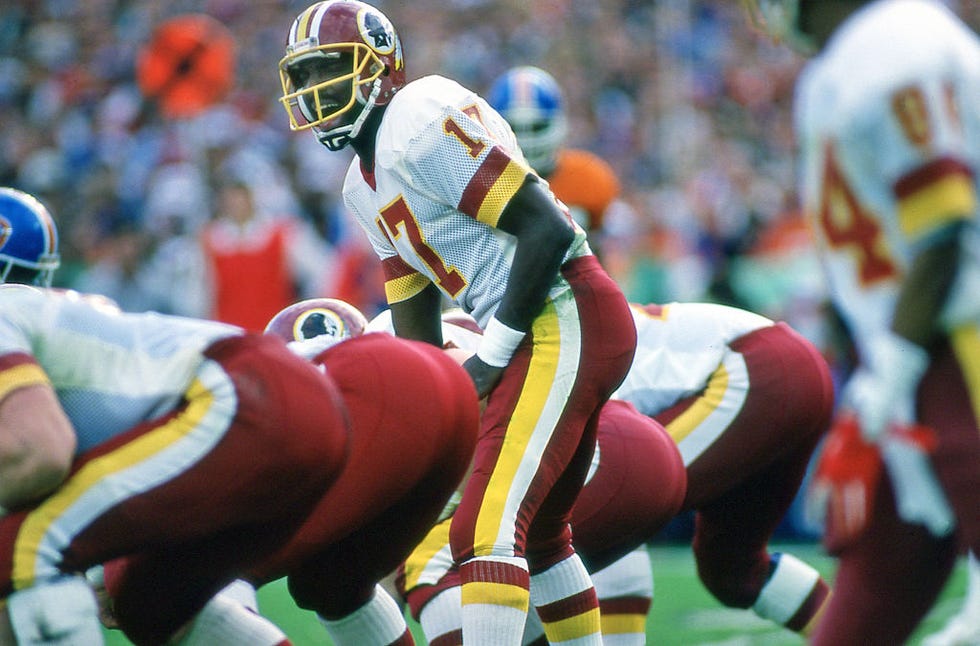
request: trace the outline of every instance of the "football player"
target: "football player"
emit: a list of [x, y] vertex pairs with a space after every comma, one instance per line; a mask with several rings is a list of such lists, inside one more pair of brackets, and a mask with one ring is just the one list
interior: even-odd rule
[[635, 332], [624, 295], [591, 253], [586, 236], [527, 163], [508, 124], [483, 98], [453, 81], [433, 74], [407, 83], [401, 42], [386, 15], [366, 3], [339, 0], [314, 3], [300, 14], [289, 29], [286, 53], [279, 66], [285, 107], [293, 130], [309, 130], [331, 151], [350, 146], [356, 154], [344, 181], [344, 199], [384, 264], [387, 294], [397, 335], [442, 346], [440, 314], [444, 297], [471, 313], [486, 331], [478, 351], [464, 364], [481, 397], [488, 395], [474, 468], [453, 521], [450, 542], [462, 576], [463, 628], [468, 644], [518, 644], [529, 605], [548, 606], [546, 629], [551, 640], [593, 644], [601, 642], [597, 602], [590, 578], [572, 546], [568, 522], [572, 505], [581, 487], [594, 446], [598, 411], [624, 377], [635, 348]]
[[[315, 612], [334, 644], [357, 646], [409, 646], [414, 642], [399, 606], [378, 582], [396, 569], [435, 522], [459, 484], [471, 460], [479, 425], [479, 408], [472, 382], [459, 364], [432, 345], [396, 338], [388, 334], [364, 334], [367, 322], [359, 310], [339, 299], [319, 298], [298, 302], [282, 310], [267, 324], [266, 333], [285, 340], [293, 352], [308, 359], [334, 378], [350, 425], [349, 442], [345, 464], [328, 491], [290, 541], [274, 555], [255, 568], [236, 587], [223, 591], [204, 608], [181, 645], [206, 646], [216, 643], [278, 644], [285, 637], [257, 613], [254, 588], [286, 575], [290, 593], [299, 607]], [[108, 593], [112, 594], [114, 571], [109, 569]]]
[[116, 586], [115, 612], [127, 637], [136, 644], [162, 643], [177, 633], [218, 590], [277, 549], [292, 535], [341, 469], [348, 446], [346, 414], [333, 381], [288, 351], [282, 341], [223, 324], [154, 314], [125, 314], [70, 292], [8, 284], [0, 287], [0, 502], [7, 511], [0, 519], [0, 597], [5, 600], [0, 642], [86, 644], [103, 642], [93, 595], [81, 572], [113, 558], [130, 554], [130, 566]]
[[[813, 628], [830, 590], [817, 571], [792, 555], [768, 552], [767, 543], [798, 491], [811, 456], [829, 422], [833, 405], [833, 390], [828, 367], [814, 346], [786, 325], [739, 309], [719, 305], [674, 303], [667, 305], [632, 306], [638, 333], [637, 353], [628, 375], [600, 418], [598, 446], [589, 478], [573, 509], [572, 525], [577, 550], [593, 574], [602, 610], [603, 637], [606, 644], [644, 644], [653, 588], [650, 563], [645, 544], [666, 524], [665, 483], [655, 486], [652, 471], [670, 464], [652, 441], [652, 431], [635, 418], [662, 425], [679, 450], [688, 481], [680, 509], [697, 512], [693, 546], [700, 580], [726, 606], [752, 609], [760, 616], [804, 634]], [[407, 562], [400, 583], [412, 611], [430, 639], [458, 639], [458, 588], [444, 549], [445, 528], [436, 528]], [[541, 637], [533, 614], [529, 620], [525, 644]], [[618, 405], [632, 409], [632, 415], [611, 407]]]
[[529, 164], [549, 185], [551, 190], [569, 209], [573, 217], [586, 230], [593, 245], [597, 243], [603, 224], [606, 211], [620, 195], [621, 187], [614, 171], [606, 161], [589, 151], [564, 146], [568, 130], [568, 121], [563, 93], [556, 80], [544, 70], [533, 66], [518, 66], [508, 70], [493, 82], [487, 94], [487, 101], [508, 121]]
[[50, 286], [55, 272], [60, 265], [58, 230], [53, 218], [45, 206], [32, 195], [9, 187], [0, 187], [0, 283], [13, 283]]
[[816, 471], [811, 503], [826, 514], [825, 543], [839, 558], [835, 592], [813, 636], [812, 644], [903, 644], [931, 607], [951, 573], [959, 544], [976, 551], [980, 543], [980, 382], [976, 368], [980, 361], [980, 223], [978, 200], [980, 151], [980, 38], [941, 3], [930, 0], [786, 0], [751, 3], [761, 24], [773, 34], [815, 54], [798, 79], [794, 110], [799, 147], [802, 206], [813, 227], [834, 303], [848, 325], [858, 351], [859, 365], [842, 392], [840, 412]]

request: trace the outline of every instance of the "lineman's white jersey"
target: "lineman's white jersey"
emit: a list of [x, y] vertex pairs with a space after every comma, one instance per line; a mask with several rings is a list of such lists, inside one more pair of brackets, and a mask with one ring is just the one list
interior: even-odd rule
[[[644, 415], [655, 416], [683, 398], [703, 391], [712, 376], [725, 361], [726, 355], [733, 352], [727, 345], [734, 340], [756, 330], [773, 325], [773, 320], [748, 311], [712, 303], [672, 303], [664, 305], [630, 305], [637, 331], [637, 347], [631, 367], [623, 382], [612, 398], [630, 402]], [[464, 350], [475, 352], [479, 346], [480, 334], [464, 327], [444, 321], [442, 326], [444, 341]], [[385, 310], [368, 324], [366, 331], [394, 333], [389, 310]]]
[[5, 284], [0, 289], [0, 398], [19, 386], [35, 382], [41, 376], [29, 374], [32, 369], [29, 365], [15, 364], [16, 357], [25, 353], [32, 356], [50, 381], [66, 414], [76, 430], [79, 452], [83, 451], [173, 408], [191, 384], [203, 359], [202, 352], [215, 340], [243, 333], [240, 328], [218, 323], [149, 313], [129, 314], [94, 306], [76, 293], [65, 293]]
[[701, 392], [706, 386], [710, 378], [723, 362], [727, 354], [733, 352], [728, 346], [730, 342], [753, 331], [774, 325], [770, 319], [744, 310], [710, 303], [672, 303], [664, 305], [631, 306], [637, 330], [637, 347], [633, 362], [623, 382], [612, 398], [631, 402], [643, 415], [654, 416], [683, 398]]
[[966, 219], [970, 226], [961, 277], [945, 313], [947, 325], [980, 320], [980, 242], [977, 199], [980, 164], [980, 40], [947, 9], [933, 0], [886, 0], [869, 5], [852, 16], [803, 72], [797, 88], [795, 121], [802, 152], [801, 178], [804, 206], [817, 237], [833, 297], [854, 334], [859, 348], [890, 326], [901, 281], [916, 253], [935, 231], [956, 220]]
[[[483, 326], [495, 311], [506, 285], [516, 246], [515, 238], [495, 227], [503, 210], [531, 171], [507, 122], [479, 96], [449, 79], [434, 75], [415, 80], [399, 90], [389, 104], [378, 133], [373, 174], [366, 174], [355, 156], [344, 183], [344, 201], [367, 234], [376, 253], [385, 264], [387, 301], [398, 302], [416, 295], [431, 282]], [[565, 261], [590, 253], [584, 231], [569, 218], [578, 235], [566, 255]], [[550, 291], [552, 298], [569, 287], [559, 275]]]

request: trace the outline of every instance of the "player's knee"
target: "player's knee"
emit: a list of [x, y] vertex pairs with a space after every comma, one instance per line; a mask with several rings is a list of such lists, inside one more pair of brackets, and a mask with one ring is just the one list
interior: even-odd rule
[[349, 615], [370, 601], [373, 595], [374, 582], [333, 581], [325, 582], [321, 577], [290, 574], [287, 579], [288, 591], [298, 607], [315, 612], [325, 619], [331, 620]]
[[730, 559], [696, 553], [696, 559], [699, 578], [707, 590], [720, 602], [727, 607], [748, 609], [755, 602], [765, 578], [765, 570], [768, 566], [768, 559], [762, 565], [762, 576], [758, 577], [751, 576], [751, 567], [734, 567]]

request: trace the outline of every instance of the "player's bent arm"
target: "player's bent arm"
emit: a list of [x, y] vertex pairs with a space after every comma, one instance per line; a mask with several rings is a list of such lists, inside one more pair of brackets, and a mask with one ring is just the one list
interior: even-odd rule
[[413, 339], [430, 343], [439, 347], [443, 345], [441, 313], [441, 293], [435, 285], [431, 283], [424, 289], [408, 299], [390, 304], [390, 309], [393, 327], [396, 335], [403, 338]]
[[575, 236], [575, 232], [566, 216], [552, 197], [536, 177], [530, 174], [505, 208], [498, 221], [498, 228], [517, 237], [517, 245], [505, 292], [494, 316], [507, 327], [525, 333], [535, 318], [539, 314], [564, 257]]
[[957, 222], [934, 233], [930, 244], [917, 255], [911, 266], [900, 291], [893, 319], [892, 328], [895, 333], [920, 346], [928, 348], [941, 331], [937, 322], [955, 281], [960, 260], [961, 238], [965, 223]]
[[62, 482], [69, 472], [77, 443], [74, 430], [62, 409], [52, 388], [46, 384], [33, 384], [11, 391], [0, 402], [0, 506], [9, 510], [37, 499], [53, 490]]

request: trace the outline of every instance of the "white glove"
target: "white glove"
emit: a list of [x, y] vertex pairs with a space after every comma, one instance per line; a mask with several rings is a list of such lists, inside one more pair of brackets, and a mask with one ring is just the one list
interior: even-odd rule
[[862, 434], [868, 441], [877, 441], [889, 424], [907, 425], [915, 420], [915, 396], [918, 385], [929, 364], [929, 355], [922, 347], [890, 332], [884, 332], [873, 339], [865, 348], [862, 364], [849, 381], [843, 394], [842, 405], [852, 410], [857, 418]]
[[922, 426], [909, 428], [893, 427], [884, 435], [879, 444], [884, 462], [893, 487], [898, 515], [908, 523], [924, 525], [935, 537], [941, 538], [950, 534], [955, 526], [955, 516], [937, 479], [928, 456], [930, 446], [935, 440], [932, 430]]
[[104, 643], [101, 627], [99, 623], [95, 596], [84, 578], [80, 576], [71, 576], [52, 581], [40, 582], [31, 587], [14, 592], [8, 599], [8, 614], [19, 645], [51, 645], [74, 646], [82, 644], [95, 646]]

